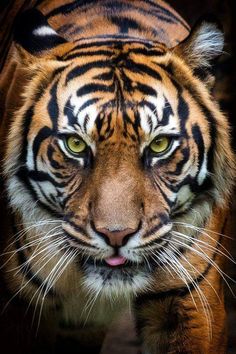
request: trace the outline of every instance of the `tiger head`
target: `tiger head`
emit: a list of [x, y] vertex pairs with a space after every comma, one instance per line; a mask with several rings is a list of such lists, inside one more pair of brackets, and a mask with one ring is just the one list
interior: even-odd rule
[[[4, 168], [10, 202], [13, 209], [20, 217], [25, 229], [30, 221], [36, 222], [38, 229], [48, 221], [46, 235], [56, 251], [66, 258], [68, 249], [72, 252], [71, 261], [80, 272], [85, 287], [108, 294], [114, 291], [137, 292], [151, 286], [156, 273], [168, 267], [168, 255], [180, 253], [188, 241], [177, 237], [182, 224], [194, 225], [195, 229], [203, 227], [208, 221], [215, 206], [222, 206], [227, 202], [232, 184], [232, 152], [229, 139], [229, 127], [211, 93], [213, 81], [212, 64], [223, 50], [223, 34], [215, 23], [204, 21], [196, 25], [186, 39], [174, 48], [168, 48], [163, 44], [142, 39], [82, 39], [72, 43], [62, 38], [51, 28], [43, 15], [37, 9], [23, 14], [24, 27], [18, 24], [15, 33], [15, 59], [17, 63], [19, 98], [19, 107], [15, 113], [7, 140]], [[167, 285], [169, 275], [166, 271], [164, 280]], [[55, 234], [53, 221], [59, 228]]]

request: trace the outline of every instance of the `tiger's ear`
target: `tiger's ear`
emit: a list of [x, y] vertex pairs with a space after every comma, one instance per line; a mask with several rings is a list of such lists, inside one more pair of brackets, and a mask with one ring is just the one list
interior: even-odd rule
[[28, 57], [39, 57], [45, 54], [47, 50], [50, 53], [60, 45], [68, 42], [58, 34], [48, 23], [45, 16], [37, 9], [30, 9], [21, 14], [16, 20], [15, 24], [14, 33], [14, 40], [21, 57], [23, 56], [25, 60], [27, 56]]
[[205, 81], [212, 75], [214, 69], [214, 65], [217, 59], [222, 53], [224, 45], [224, 36], [222, 28], [218, 21], [212, 16], [206, 16], [198, 21], [192, 29], [188, 37], [182, 42], [174, 48], [174, 52], [178, 55], [182, 57], [193, 70], [195, 74]]

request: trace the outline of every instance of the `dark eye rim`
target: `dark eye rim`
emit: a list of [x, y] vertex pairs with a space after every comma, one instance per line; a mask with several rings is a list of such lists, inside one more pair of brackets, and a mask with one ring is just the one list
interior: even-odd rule
[[[65, 144], [67, 149], [68, 150], [72, 153], [76, 155], [78, 155], [82, 153], [86, 150], [87, 146], [86, 142], [81, 138], [78, 137], [74, 135], [73, 135], [66, 137], [64, 141]], [[71, 138], [72, 138], [76, 139], [81, 142], [85, 144], [85, 148], [80, 152], [75, 152], [72, 150], [70, 148], [68, 144], [68, 140]]]
[[[81, 136], [74, 134], [60, 134], [59, 136], [58, 134], [58, 139], [62, 141], [63, 141], [64, 146], [67, 152], [73, 157], [78, 159], [79, 158], [84, 158], [88, 156], [91, 152], [91, 148], [87, 144]], [[86, 145], [85, 150], [81, 151], [83, 152], [74, 153], [68, 146], [67, 141], [70, 137], [75, 137], [78, 139], [82, 140], [85, 144]]]
[[[147, 149], [150, 156], [153, 157], [161, 157], [165, 155], [172, 147], [174, 142], [175, 141], [180, 139], [180, 134], [160, 134], [155, 137], [146, 148], [145, 150]], [[167, 138], [170, 142], [167, 148], [163, 152], [157, 153], [159, 152], [154, 152], [150, 147], [153, 142], [158, 139], [162, 138], [163, 137]]]

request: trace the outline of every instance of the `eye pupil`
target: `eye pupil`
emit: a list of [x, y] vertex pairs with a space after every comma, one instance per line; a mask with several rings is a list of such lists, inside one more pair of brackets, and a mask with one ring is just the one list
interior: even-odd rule
[[84, 151], [85, 150], [87, 145], [86, 144], [82, 139], [75, 137], [71, 136], [71, 137], [66, 138], [66, 145], [69, 151], [74, 153], [78, 154]]
[[151, 142], [150, 147], [151, 151], [157, 154], [159, 154], [167, 150], [170, 145], [170, 139], [167, 137], [161, 137], [156, 139], [155, 139]]

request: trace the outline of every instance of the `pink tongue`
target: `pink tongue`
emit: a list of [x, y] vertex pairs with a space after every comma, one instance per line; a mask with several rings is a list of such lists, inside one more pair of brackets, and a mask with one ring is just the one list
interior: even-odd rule
[[126, 258], [125, 258], [121, 256], [116, 256], [118, 257], [112, 257], [105, 259], [105, 261], [108, 265], [113, 266], [117, 266], [122, 265], [126, 262]]

